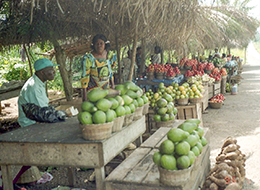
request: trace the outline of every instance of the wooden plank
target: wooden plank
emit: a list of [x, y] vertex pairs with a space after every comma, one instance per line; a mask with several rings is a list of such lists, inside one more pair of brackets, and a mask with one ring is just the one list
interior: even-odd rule
[[196, 112], [195, 111], [197, 110], [193, 109], [196, 107], [194, 106], [193, 108], [189, 108], [185, 109], [185, 117], [186, 121], [188, 119], [194, 118], [196, 116]]
[[103, 160], [102, 159], [103, 155], [99, 155], [98, 153], [102, 146], [98, 144], [71, 144], [47, 143], [0, 143], [0, 152], [5, 152], [5, 154], [0, 154], [0, 164], [20, 165], [53, 166], [66, 166], [91, 167], [97, 167], [103, 164]]
[[128, 172], [130, 172], [135, 165], [139, 163], [141, 159], [151, 151], [151, 149], [149, 148], [144, 148], [140, 147], [133, 151], [133, 153], [128, 156], [126, 160], [125, 160], [114, 170], [109, 175], [105, 180], [106, 181], [121, 181], [124, 179]]
[[112, 134], [113, 138], [109, 138], [105, 141], [101, 142], [103, 143], [103, 145], [104, 163], [106, 164], [111, 160], [118, 154], [128, 146], [128, 144], [129, 144], [134, 141], [144, 133], [146, 129], [145, 122], [145, 116], [142, 116], [142, 118], [134, 122], [130, 125], [126, 127], [125, 127], [119, 132], [114, 133]]
[[159, 150], [153, 150], [151, 151], [141, 159], [139, 163], [132, 168], [132, 171], [127, 174], [124, 179], [124, 182], [128, 182], [130, 183], [132, 182], [137, 183], [142, 183], [143, 179], [147, 176], [152, 167], [151, 161], [152, 163], [153, 161], [153, 154]]
[[153, 135], [144, 142], [142, 143], [140, 147], [147, 148], [153, 148], [157, 145], [160, 140], [161, 142], [161, 140], [170, 129], [171, 128], [160, 127]]
[[185, 119], [185, 115], [184, 110], [183, 108], [179, 108], [177, 107], [178, 110], [177, 115], [177, 119]]
[[8, 92], [2, 93], [0, 95], [0, 101], [9, 99], [15, 97], [19, 96], [20, 92], [21, 89], [19, 88], [20, 89], [16, 89]]

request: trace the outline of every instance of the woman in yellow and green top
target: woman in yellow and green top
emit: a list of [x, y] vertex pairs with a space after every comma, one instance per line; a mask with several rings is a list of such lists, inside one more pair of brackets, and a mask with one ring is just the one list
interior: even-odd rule
[[116, 58], [115, 55], [114, 55], [112, 60], [108, 60], [107, 55], [108, 57], [108, 48], [110, 47], [110, 43], [109, 42], [103, 34], [97, 34], [93, 39], [91, 44], [92, 52], [88, 53], [84, 55], [81, 63], [83, 72], [82, 71], [81, 85], [83, 89], [84, 87], [88, 91], [95, 88], [100, 88], [104, 89], [109, 87], [114, 88], [114, 83], [113, 76], [111, 68], [115, 63]]

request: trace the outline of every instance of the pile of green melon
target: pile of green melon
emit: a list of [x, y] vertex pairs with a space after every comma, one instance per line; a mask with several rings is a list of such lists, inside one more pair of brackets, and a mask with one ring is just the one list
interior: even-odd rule
[[167, 139], [162, 142], [159, 147], [159, 151], [154, 153], [153, 158], [154, 163], [163, 168], [169, 170], [180, 170], [189, 168], [194, 162], [196, 157], [200, 155], [203, 149], [203, 146], [207, 145], [207, 140], [204, 136], [204, 129], [199, 126], [200, 120], [196, 119], [188, 119], [183, 123], [176, 128], [170, 129], [167, 134]]
[[128, 81], [123, 84], [120, 84], [115, 87], [115, 89], [120, 91], [120, 95], [113, 96], [109, 93], [109, 89], [102, 89], [96, 88], [87, 93], [87, 97], [88, 101], [84, 101], [81, 106], [81, 111], [78, 115], [78, 119], [81, 124], [101, 124], [105, 123], [112, 122], [115, 118], [134, 113], [137, 107], [140, 107], [147, 103], [148, 103], [148, 99], [141, 88], [131, 81]]

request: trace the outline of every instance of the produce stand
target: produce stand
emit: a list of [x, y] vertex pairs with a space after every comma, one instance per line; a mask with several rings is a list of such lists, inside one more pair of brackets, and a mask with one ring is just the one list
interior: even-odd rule
[[[81, 129], [80, 131], [79, 123], [76, 117], [70, 118], [64, 122], [54, 123], [46, 123], [36, 124], [5, 133], [0, 136], [0, 152], [5, 153], [0, 155], [0, 164], [3, 178], [4, 190], [13, 190], [12, 177], [10, 171], [12, 165], [39, 166], [57, 166], [78, 167], [95, 168], [96, 176], [96, 189], [100, 190], [104, 190], [104, 183], [105, 175], [104, 166], [108, 163], [131, 143], [136, 140], [138, 147], [142, 142], [142, 134], [146, 131], [145, 122], [145, 116], [142, 116], [142, 118], [125, 127], [119, 132], [113, 133], [111, 137], [105, 140], [97, 141], [87, 141], [83, 139]], [[71, 176], [67, 179], [72, 180]], [[69, 183], [74, 183], [73, 181]]]
[[178, 84], [182, 82], [184, 79], [184, 75], [180, 75], [177, 77], [173, 77], [175, 78], [171, 80], [163, 79], [153, 79], [139, 78], [136, 80], [136, 84], [142, 88], [148, 88], [145, 90], [148, 90], [150, 88], [154, 88], [158, 87], [160, 83], [164, 83], [165, 86], [169, 86], [170, 85], [174, 82], [174, 83], [178, 83]]
[[[167, 138], [166, 133], [172, 128], [161, 127], [138, 148], [123, 162], [116, 168], [112, 172], [105, 180], [106, 190], [124, 189], [149, 190], [197, 190], [203, 184], [206, 177], [210, 169], [210, 149], [208, 144], [203, 149], [201, 155], [195, 160], [194, 165], [191, 172], [190, 177], [183, 185], [177, 186], [167, 186], [160, 183], [159, 179], [159, 175], [158, 166], [154, 164], [153, 159], [153, 154], [158, 151], [159, 145]], [[183, 122], [183, 120], [176, 120], [172, 127], [175, 128]], [[209, 140], [209, 134], [208, 129], [205, 129], [204, 136]]]
[[[175, 105], [178, 111], [174, 121], [171, 122], [175, 123], [176, 120], [183, 120], [187, 119], [196, 118], [201, 120], [201, 126], [203, 126], [202, 113], [202, 103], [189, 103], [188, 105], [184, 106]], [[147, 115], [147, 119], [148, 131], [150, 132], [158, 129], [158, 127], [156, 127], [156, 123], [153, 118], [155, 114], [154, 110], [151, 108], [149, 108], [149, 111]], [[207, 101], [208, 103], [208, 100]]]

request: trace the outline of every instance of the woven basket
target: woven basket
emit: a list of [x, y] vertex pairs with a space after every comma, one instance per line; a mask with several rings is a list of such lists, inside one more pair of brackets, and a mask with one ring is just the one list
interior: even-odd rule
[[150, 80], [156, 78], [154, 76], [154, 72], [147, 72], [147, 79], [149, 79]]
[[160, 79], [160, 80], [164, 79], [164, 73], [156, 73], [156, 79]]
[[135, 110], [133, 120], [137, 120], [141, 118], [143, 115], [143, 106], [139, 107], [138, 106]]
[[112, 120], [112, 122], [101, 124], [88, 124], [84, 125], [80, 124], [80, 126], [82, 130], [83, 138], [86, 140], [102, 140], [110, 137], [112, 133], [112, 128], [114, 123]]
[[174, 76], [166, 76], [166, 79], [168, 80], [172, 80], [176, 77]]
[[203, 101], [203, 97], [199, 97], [201, 98], [191, 98], [188, 100], [192, 103], [202, 103]]
[[146, 103], [145, 105], [144, 103], [143, 110], [142, 114], [144, 115], [148, 114], [149, 110], [149, 103]]
[[175, 119], [167, 121], [157, 121], [156, 124], [156, 128], [160, 129], [158, 128], [162, 127], [169, 127], [169, 128], [173, 127], [173, 123], [175, 122]]
[[122, 117], [118, 117], [113, 120], [114, 122], [112, 129], [112, 132], [116, 132], [121, 130], [123, 126], [124, 122], [125, 116], [120, 116]]
[[177, 99], [177, 104], [180, 105], [187, 105], [189, 101], [189, 98], [184, 98], [186, 99]]
[[181, 170], [167, 170], [159, 166], [158, 165], [160, 180], [160, 182], [166, 185], [173, 186], [184, 186], [188, 181], [190, 177], [191, 172], [193, 167], [193, 165], [192, 164], [189, 168]]
[[220, 103], [217, 103], [209, 102], [210, 107], [214, 109], [220, 109], [222, 107], [223, 103], [224, 102]]
[[131, 124], [133, 122], [134, 114], [134, 113], [126, 115], [125, 116], [123, 126], [127, 126]]

